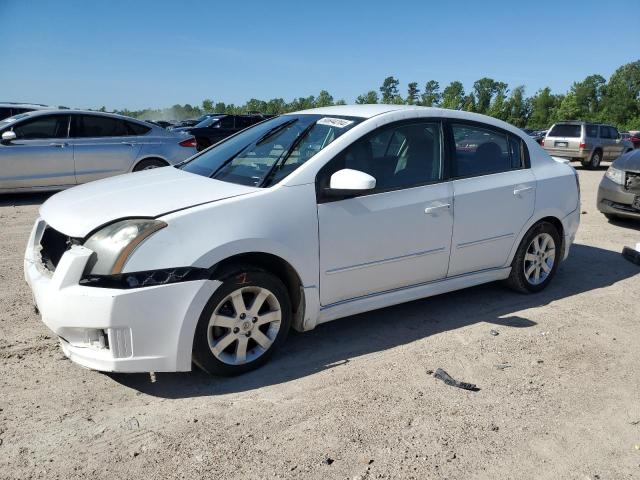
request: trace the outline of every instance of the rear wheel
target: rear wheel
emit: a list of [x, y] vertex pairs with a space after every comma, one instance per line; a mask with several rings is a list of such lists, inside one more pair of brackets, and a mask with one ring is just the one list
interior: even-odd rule
[[599, 167], [602, 160], [602, 152], [599, 150], [595, 150], [592, 154], [590, 158], [587, 160], [582, 160], [582, 164], [585, 168], [590, 169], [596, 169]]
[[511, 288], [522, 293], [532, 293], [541, 291], [550, 283], [556, 272], [560, 258], [561, 239], [557, 229], [549, 222], [540, 222], [532, 227], [522, 240], [511, 265], [511, 272], [506, 284]]
[[284, 341], [287, 335], [291, 321], [291, 308], [287, 289], [279, 279], [267, 272], [240, 269], [235, 273], [228, 276], [212, 296], [202, 313], [195, 334], [193, 348], [193, 359], [195, 364], [210, 374], [228, 376], [237, 375], [254, 369], [265, 363], [273, 353]]
[[146, 159], [141, 161], [134, 167], [133, 171], [135, 172], [143, 170], [148, 170], [161, 167], [164, 167], [168, 165], [165, 161], [158, 159]]

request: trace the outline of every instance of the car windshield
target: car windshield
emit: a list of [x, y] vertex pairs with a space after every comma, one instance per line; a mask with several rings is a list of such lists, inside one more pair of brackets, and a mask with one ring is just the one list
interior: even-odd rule
[[193, 173], [224, 181], [252, 186], [267, 187], [280, 181], [341, 135], [362, 121], [362, 118], [352, 117], [302, 114], [300, 115], [284, 115], [257, 124], [234, 135], [178, 167], [184, 170]]
[[208, 117], [195, 125], [196, 128], [201, 128], [213, 126], [215, 123], [219, 122], [220, 118], [221, 117]]
[[549, 137], [564, 137], [577, 138], [581, 136], [581, 124], [556, 124], [548, 134]]

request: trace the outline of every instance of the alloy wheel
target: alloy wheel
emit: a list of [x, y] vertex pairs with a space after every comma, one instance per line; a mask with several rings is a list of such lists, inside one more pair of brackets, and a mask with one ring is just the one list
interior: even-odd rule
[[231, 365], [240, 365], [254, 361], [268, 351], [278, 335], [282, 321], [282, 313], [280, 305], [275, 295], [266, 288], [251, 286], [237, 289], [223, 299], [216, 307], [209, 321], [207, 332], [208, 345], [213, 355], [222, 362]]
[[552, 236], [547, 233], [540, 233], [534, 237], [527, 249], [524, 259], [524, 265], [523, 265], [525, 277], [531, 285], [539, 285], [544, 282], [552, 271], [555, 261], [555, 242]]

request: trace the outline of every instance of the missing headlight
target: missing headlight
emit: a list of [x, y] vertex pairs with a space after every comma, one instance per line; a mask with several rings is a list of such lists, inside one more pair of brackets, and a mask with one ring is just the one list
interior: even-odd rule
[[127, 273], [112, 275], [103, 275], [91, 274], [87, 275], [80, 280], [79, 285], [106, 288], [127, 289], [148, 287], [204, 279], [209, 278], [209, 269], [190, 267], [178, 267], [173, 268]]

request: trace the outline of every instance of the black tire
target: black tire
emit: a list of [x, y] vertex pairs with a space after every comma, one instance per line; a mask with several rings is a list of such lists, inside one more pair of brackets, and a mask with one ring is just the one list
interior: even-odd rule
[[[544, 289], [551, 281], [554, 277], [561, 259], [561, 240], [560, 235], [555, 226], [548, 222], [539, 222], [530, 229], [525, 235], [520, 244], [512, 262], [510, 275], [506, 281], [506, 285], [510, 288], [521, 293], [535, 293]], [[525, 261], [525, 256], [535, 237], [542, 234], [547, 234], [551, 236], [554, 242], [555, 256], [553, 264], [550, 271], [541, 283], [535, 284], [530, 282], [525, 273], [525, 269], [527, 265]]]
[[155, 159], [146, 159], [141, 161], [135, 166], [133, 170], [134, 172], [156, 168], [168, 166], [168, 163], [160, 159]]
[[[214, 293], [203, 310], [196, 328], [193, 345], [193, 362], [200, 368], [209, 374], [223, 376], [235, 376], [255, 369], [264, 364], [286, 339], [291, 323], [292, 313], [291, 304], [287, 289], [281, 280], [270, 273], [254, 269], [249, 266], [242, 266], [232, 270], [221, 279], [223, 283]], [[253, 288], [266, 289], [274, 295], [279, 305], [281, 316], [279, 329], [270, 346], [254, 360], [238, 364], [230, 364], [216, 357], [210, 347], [209, 335], [215, 336], [215, 329], [224, 329], [216, 339], [220, 340], [223, 336], [235, 334], [236, 338], [241, 336], [242, 332], [237, 333], [230, 328], [226, 330], [221, 327], [209, 327], [209, 322], [217, 308], [220, 313], [223, 309], [233, 307], [228, 303], [223, 303], [228, 296], [240, 289], [244, 292]], [[260, 349], [258, 343], [251, 337], [252, 333], [245, 334], [247, 338], [247, 355]], [[237, 349], [240, 343], [234, 340], [231, 344], [222, 351], [224, 355], [236, 355], [225, 352]], [[240, 322], [240, 317], [236, 312], [230, 316], [235, 317]], [[251, 328], [263, 329], [255, 326]], [[249, 323], [246, 319], [243, 323]]]
[[615, 221], [619, 219], [616, 215], [608, 213], [604, 213], [604, 216], [610, 221]]
[[602, 160], [602, 150], [596, 149], [588, 160], [582, 160], [582, 166], [590, 170], [598, 169]]

